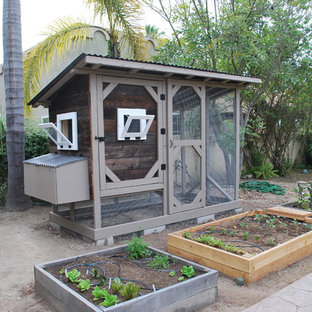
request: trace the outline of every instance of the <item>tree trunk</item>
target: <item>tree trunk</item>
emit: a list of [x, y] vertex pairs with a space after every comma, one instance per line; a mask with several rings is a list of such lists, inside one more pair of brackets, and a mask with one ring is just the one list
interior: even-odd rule
[[21, 30], [20, 0], [3, 0], [3, 42], [4, 62], [3, 67], [5, 91], [6, 115], [6, 121], [7, 129], [6, 138], [8, 166], [8, 190], [6, 202], [6, 208], [11, 211], [20, 211], [29, 208], [30, 204], [30, 199], [24, 193], [23, 161], [24, 159], [24, 119], [23, 96], [23, 58], [22, 53]]

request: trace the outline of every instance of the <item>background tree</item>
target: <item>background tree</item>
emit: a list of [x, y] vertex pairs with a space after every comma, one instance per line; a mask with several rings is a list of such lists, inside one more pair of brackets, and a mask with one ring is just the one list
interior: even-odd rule
[[11, 211], [15, 210], [18, 211], [27, 209], [30, 205], [30, 201], [28, 197], [24, 195], [23, 161], [24, 159], [24, 128], [23, 93], [23, 63], [22, 52], [21, 31], [20, 4], [20, 0], [3, 0], [3, 56], [4, 60], [3, 67], [5, 91], [6, 115], [6, 139], [7, 151], [8, 173], [8, 191], [6, 201], [6, 208]]
[[[59, 19], [54, 25], [48, 28], [47, 38], [41, 42], [27, 53], [24, 62], [24, 77], [25, 103], [28, 103], [33, 96], [40, 90], [40, 81], [43, 68], [49, 69], [55, 63], [55, 59], [61, 59], [68, 50], [82, 43], [88, 36], [94, 28], [102, 30], [108, 37], [109, 52], [108, 56], [117, 57], [121, 56], [138, 60], [142, 60], [145, 54], [144, 51], [143, 29], [138, 23], [142, 14], [141, 6], [144, 0], [86, 0], [86, 5], [94, 11], [94, 19], [98, 18], [103, 26], [97, 26], [86, 23], [80, 20], [75, 20], [68, 18]], [[103, 55], [105, 51], [103, 46]]]
[[[311, 59], [311, 0], [288, 1], [284, 0], [262, 0], [252, 1], [248, 0], [224, 1], [183, 0], [171, 1], [165, 7], [164, 0], [159, 0], [151, 5], [172, 27], [173, 35], [160, 50], [154, 60], [160, 62], [212, 70], [224, 71], [235, 74], [260, 77], [264, 83], [258, 86], [254, 85], [241, 93], [241, 118], [242, 136], [246, 131], [250, 117], [258, 118], [254, 110], [257, 104], [270, 102], [272, 107], [279, 103], [290, 108], [283, 111], [290, 119], [297, 107], [302, 105], [298, 95], [294, 92], [290, 99], [291, 90], [298, 90], [296, 80], [300, 79], [305, 86], [306, 80], [298, 78], [300, 65], [304, 59]], [[308, 98], [307, 94], [303, 95], [307, 88], [300, 89], [300, 98]], [[311, 111], [311, 99], [305, 106], [305, 111]], [[311, 72], [306, 70], [305, 75], [311, 75]], [[282, 162], [281, 158], [275, 164]]]

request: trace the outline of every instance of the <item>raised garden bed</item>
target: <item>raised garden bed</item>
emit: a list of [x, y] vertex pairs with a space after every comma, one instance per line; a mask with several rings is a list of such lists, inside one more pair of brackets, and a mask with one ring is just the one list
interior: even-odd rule
[[[188, 311], [194, 311], [215, 301], [217, 294], [217, 275], [216, 271], [150, 247], [148, 248], [154, 255], [167, 256], [170, 264], [168, 269], [164, 271], [155, 269], [148, 265], [149, 260], [137, 261], [130, 260], [125, 252], [126, 245], [114, 248], [38, 265], [35, 266], [35, 290], [44, 297], [58, 311], [66, 312], [107, 311], [126, 312], [153, 311], [180, 311], [184, 309]], [[118, 293], [116, 299], [120, 302], [115, 305], [108, 307], [99, 305], [103, 300], [94, 300], [93, 291], [100, 280], [102, 285], [97, 285], [100, 290], [106, 289], [113, 296], [113, 284], [117, 276], [124, 286], [131, 283], [140, 287], [140, 294], [136, 297], [127, 301]], [[81, 291], [78, 287], [79, 283], [73, 283], [69, 281], [69, 274], [76, 269], [80, 272], [79, 279], [84, 280], [89, 279], [91, 286], [89, 290]], [[178, 281], [182, 275], [181, 270], [184, 266], [188, 267], [192, 266], [195, 270], [195, 276], [191, 278], [184, 276], [183, 281]], [[175, 274], [171, 273], [174, 269]]]
[[272, 211], [254, 211], [237, 215], [179, 231], [168, 235], [168, 251], [176, 255], [189, 259], [218, 270], [234, 278], [243, 278], [246, 283], [254, 282], [271, 272], [281, 269], [307, 256], [312, 253], [312, 226], [305, 222], [300, 221], [284, 211], [282, 216]]

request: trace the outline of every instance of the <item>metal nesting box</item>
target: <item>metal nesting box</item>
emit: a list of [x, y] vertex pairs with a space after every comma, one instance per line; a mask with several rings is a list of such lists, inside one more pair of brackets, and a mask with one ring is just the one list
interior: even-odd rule
[[88, 169], [88, 160], [84, 157], [67, 156], [56, 154], [48, 154], [24, 161], [24, 170], [25, 194], [38, 198], [56, 205], [86, 200], [90, 200]]

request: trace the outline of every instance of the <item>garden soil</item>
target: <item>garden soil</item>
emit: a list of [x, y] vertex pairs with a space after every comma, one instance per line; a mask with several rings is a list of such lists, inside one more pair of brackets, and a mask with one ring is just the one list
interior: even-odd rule
[[[109, 247], [98, 246], [53, 229], [48, 225], [48, 213], [51, 207], [41, 206], [35, 206], [25, 212], [7, 212], [0, 206], [0, 274], [1, 278], [0, 287], [0, 312], [14, 312], [18, 311], [25, 312], [54, 312], [53, 308], [48, 305], [43, 298], [35, 294], [33, 284], [33, 266], [37, 264], [99, 250]], [[221, 273], [219, 274], [218, 295], [218, 300], [213, 304], [200, 310], [199, 312], [210, 312], [214, 311], [231, 312], [238, 312], [254, 304], [300, 278], [312, 272], [312, 255], [286, 268], [271, 274], [256, 282], [247, 286], [237, 286], [232, 278], [228, 277]], [[296, 181], [305, 180], [312, 180], [312, 172], [307, 174], [294, 173], [285, 178], [276, 178], [268, 182], [281, 185], [287, 189], [285, 196], [264, 193], [250, 192], [241, 190], [240, 195], [244, 211], [269, 208], [292, 200], [294, 194], [293, 189], [296, 185]], [[158, 234], [145, 235], [145, 240], [149, 242], [151, 246], [161, 249], [166, 250], [167, 246], [167, 233], [182, 229], [193, 225], [190, 221], [170, 226], [164, 231]], [[115, 245], [124, 244], [131, 236], [115, 240]]]

